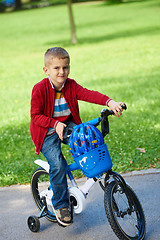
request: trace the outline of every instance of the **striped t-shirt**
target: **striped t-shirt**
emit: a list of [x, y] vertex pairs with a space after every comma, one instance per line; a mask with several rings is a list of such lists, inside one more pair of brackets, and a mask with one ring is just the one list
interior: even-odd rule
[[[60, 122], [65, 122], [69, 117], [71, 113], [67, 103], [63, 95], [62, 91], [55, 91], [55, 101], [53, 114], [53, 118], [59, 121]], [[55, 129], [54, 128], [49, 128], [47, 134], [48, 135], [53, 134], [51, 133], [55, 132]]]
[[71, 113], [67, 103], [63, 95], [62, 91], [56, 91], [55, 94], [55, 103], [54, 107], [53, 118], [56, 119], [61, 122], [65, 122], [69, 116], [70, 114]]

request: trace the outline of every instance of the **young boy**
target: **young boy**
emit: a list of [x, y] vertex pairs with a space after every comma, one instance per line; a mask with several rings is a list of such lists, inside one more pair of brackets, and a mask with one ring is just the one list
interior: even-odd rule
[[37, 155], [41, 151], [46, 158], [50, 166], [49, 172], [51, 185], [52, 185], [53, 195], [52, 201], [53, 207], [57, 220], [61, 225], [66, 226], [71, 225], [71, 217], [68, 208], [69, 205], [67, 181], [65, 171], [66, 162], [61, 151], [61, 142], [63, 139], [63, 129], [69, 124], [73, 126], [81, 123], [80, 114], [79, 116], [78, 100], [84, 101], [101, 105], [108, 105], [118, 118], [122, 111], [121, 106], [122, 102], [115, 102], [107, 96], [96, 91], [92, 91], [82, 87], [75, 80], [68, 78], [70, 70], [70, 58], [68, 53], [65, 49], [57, 47], [46, 50], [44, 58], [45, 65], [43, 71], [48, 76], [38, 83], [33, 87], [31, 101], [31, 125], [30, 127], [32, 139], [35, 145]]

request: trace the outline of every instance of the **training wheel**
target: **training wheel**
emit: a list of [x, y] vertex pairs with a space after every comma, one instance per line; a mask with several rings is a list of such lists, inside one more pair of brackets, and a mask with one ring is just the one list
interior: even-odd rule
[[82, 212], [86, 207], [86, 200], [83, 194], [80, 189], [79, 189], [77, 187], [73, 187], [69, 188], [70, 203], [72, 200], [73, 204], [74, 213], [78, 214]]
[[28, 219], [28, 225], [29, 229], [33, 232], [37, 232], [40, 228], [40, 222], [38, 218], [39, 217], [33, 216], [29, 216]]

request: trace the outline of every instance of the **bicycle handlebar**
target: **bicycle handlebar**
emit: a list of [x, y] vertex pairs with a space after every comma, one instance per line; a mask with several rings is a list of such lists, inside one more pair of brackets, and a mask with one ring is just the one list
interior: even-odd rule
[[[109, 125], [108, 116], [110, 115], [114, 115], [114, 112], [111, 110], [106, 109], [102, 109], [101, 114], [101, 126], [102, 136], [105, 137], [109, 132]], [[125, 110], [127, 109], [127, 108], [126, 104], [124, 104], [120, 106]]]
[[[101, 126], [102, 136], [105, 137], [109, 132], [109, 125], [108, 116], [113, 115], [114, 115], [114, 112], [111, 110], [106, 109], [102, 109], [101, 112], [101, 117], [96, 118], [86, 122], [87, 123], [91, 124], [95, 126], [98, 126], [101, 122]], [[67, 127], [64, 129], [64, 133], [63, 136], [64, 140], [70, 137], [71, 134], [74, 128], [74, 126], [72, 129]], [[127, 108], [126, 104], [124, 104], [120, 106], [125, 110], [127, 109]]]
[[[114, 115], [114, 112], [111, 110], [106, 109], [102, 109], [101, 112], [101, 117], [108, 117], [110, 115]], [[126, 104], [122, 105], [121, 104], [122, 109], [126, 110], [127, 108]]]

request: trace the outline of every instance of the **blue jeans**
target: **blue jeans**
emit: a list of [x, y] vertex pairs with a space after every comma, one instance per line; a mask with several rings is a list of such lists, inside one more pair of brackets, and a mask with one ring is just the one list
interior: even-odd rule
[[[65, 169], [67, 164], [61, 151], [61, 141], [56, 133], [53, 134], [49, 136], [46, 136], [41, 149], [42, 154], [44, 155], [47, 160], [50, 167], [49, 171], [50, 181], [52, 187], [53, 193], [52, 202], [54, 209], [64, 208], [69, 206], [68, 189], [67, 179], [66, 176]], [[64, 144], [68, 144], [67, 140]], [[75, 126], [74, 122], [72, 125]]]

